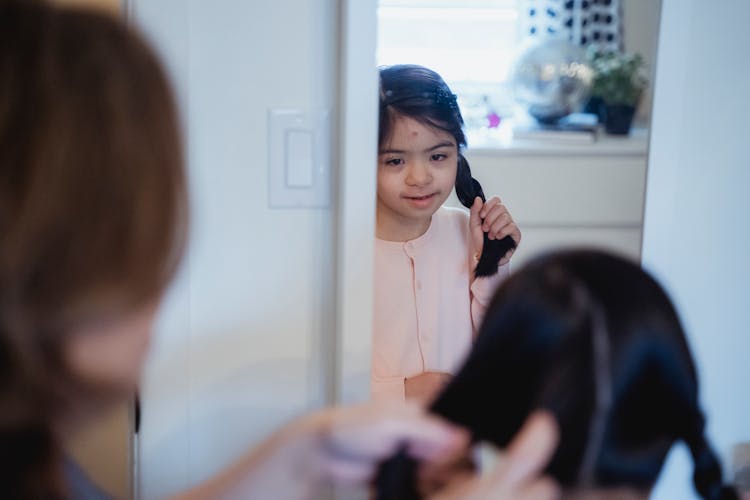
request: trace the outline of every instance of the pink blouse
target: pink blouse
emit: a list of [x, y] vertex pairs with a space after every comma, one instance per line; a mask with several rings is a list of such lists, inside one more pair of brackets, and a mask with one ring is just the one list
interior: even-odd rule
[[472, 279], [474, 260], [469, 251], [469, 215], [462, 209], [442, 207], [433, 215], [430, 227], [422, 236], [408, 242], [395, 242], [377, 239], [375, 244], [374, 309], [371, 388], [373, 400], [404, 400], [404, 379], [428, 371], [455, 373], [469, 351], [474, 335], [496, 288], [509, 274], [509, 264], [501, 266], [493, 277]]

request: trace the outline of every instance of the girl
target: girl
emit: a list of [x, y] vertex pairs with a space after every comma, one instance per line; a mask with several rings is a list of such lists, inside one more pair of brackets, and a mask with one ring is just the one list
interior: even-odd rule
[[[463, 121], [454, 95], [439, 75], [423, 66], [397, 65], [380, 70], [380, 117], [377, 192], [375, 264], [375, 310], [371, 387], [374, 400], [428, 399], [449, 378], [468, 351], [484, 310], [494, 290], [509, 274], [509, 260], [522, 235], [505, 207], [497, 197], [485, 202], [481, 187], [472, 177], [468, 164], [461, 152], [467, 143], [462, 130]], [[471, 212], [441, 206], [455, 187], [459, 199]]]
[[[552, 413], [560, 431], [560, 441], [547, 470], [564, 488], [564, 498], [647, 500], [672, 445], [680, 439], [689, 447], [694, 463], [693, 483], [700, 497], [713, 500], [738, 498], [734, 490], [722, 484], [721, 466], [705, 435], [705, 418], [699, 403], [697, 373], [681, 323], [670, 300], [659, 284], [636, 264], [605, 253], [593, 251], [563, 251], [540, 257], [513, 275], [501, 287], [489, 306], [474, 348], [457, 375], [432, 404], [431, 411], [471, 430], [475, 441], [485, 440], [503, 448], [531, 411], [544, 408]], [[414, 486], [399, 485], [412, 493], [398, 498], [417, 498]]]

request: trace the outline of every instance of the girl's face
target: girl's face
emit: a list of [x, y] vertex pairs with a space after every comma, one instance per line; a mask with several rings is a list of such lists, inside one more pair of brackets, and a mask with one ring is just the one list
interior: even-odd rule
[[458, 153], [456, 141], [450, 133], [427, 126], [409, 117], [397, 117], [393, 125], [391, 137], [380, 148], [378, 160], [377, 191], [377, 208], [378, 226], [393, 229], [422, 227], [422, 232], [428, 228], [431, 217], [449, 196], [455, 185], [457, 169]]

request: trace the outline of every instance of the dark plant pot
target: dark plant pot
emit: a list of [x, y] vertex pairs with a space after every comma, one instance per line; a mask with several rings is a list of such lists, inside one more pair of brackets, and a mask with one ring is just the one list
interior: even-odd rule
[[602, 107], [603, 107], [604, 103], [602, 98], [598, 96], [591, 96], [586, 103], [582, 112], [596, 115], [599, 123], [603, 123], [604, 119]]
[[635, 112], [635, 106], [625, 105], [610, 105], [604, 104], [600, 107], [603, 110], [605, 130], [608, 134], [621, 135], [628, 135], [630, 130]]

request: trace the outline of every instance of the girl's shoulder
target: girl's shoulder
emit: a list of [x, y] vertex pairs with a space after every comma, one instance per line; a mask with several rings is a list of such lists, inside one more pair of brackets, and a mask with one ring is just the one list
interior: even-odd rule
[[467, 209], [458, 207], [443, 206], [432, 216], [439, 220], [441, 224], [454, 224], [468, 227], [469, 219], [469, 212]]
[[447, 235], [453, 235], [460, 240], [464, 240], [467, 234], [469, 226], [469, 211], [463, 208], [442, 206], [433, 216], [433, 221], [437, 220], [440, 227], [440, 231], [444, 237]]

